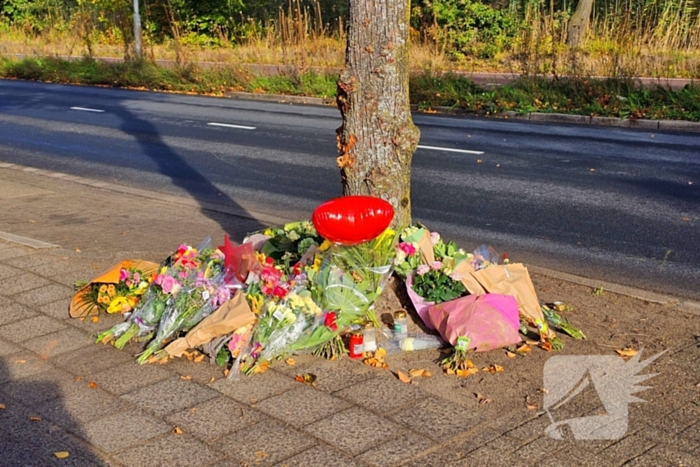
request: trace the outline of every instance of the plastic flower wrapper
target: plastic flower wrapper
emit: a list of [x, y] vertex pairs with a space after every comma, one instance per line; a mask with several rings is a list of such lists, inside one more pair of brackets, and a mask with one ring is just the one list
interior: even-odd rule
[[[155, 337], [137, 359], [140, 364], [147, 363], [152, 355], [161, 349], [165, 342], [181, 331], [188, 331], [199, 323], [231, 298], [234, 290], [225, 283], [226, 272], [222, 270], [224, 256], [216, 249], [205, 257], [206, 261], [200, 263], [199, 268], [194, 274], [190, 275], [185, 287], [168, 305], [162, 316], [157, 328]], [[168, 353], [162, 353], [161, 357]]]
[[[381, 294], [393, 271], [394, 263], [394, 258], [396, 254], [396, 243], [398, 239], [396, 232], [391, 229], [387, 229], [375, 239], [356, 245], [347, 246], [335, 244], [323, 254], [326, 261], [343, 272], [355, 282], [360, 285], [359, 289], [366, 291], [377, 297]], [[372, 308], [367, 307], [365, 318], [374, 323], [376, 327], [381, 327]]]
[[181, 275], [185, 270], [180, 267], [167, 267], [163, 266], [143, 297], [136, 307], [134, 312], [130, 314], [125, 322], [120, 323], [101, 333], [97, 337], [96, 343], [107, 343], [115, 338], [114, 347], [121, 349], [134, 338], [147, 335], [157, 327], [165, 310], [174, 297], [182, 290]]
[[166, 308], [194, 275], [201, 264], [208, 264], [211, 255], [215, 253], [211, 248], [211, 242], [209, 238], [200, 244], [199, 249], [183, 244], [169, 257], [165, 260], [140, 302], [124, 323], [118, 324], [97, 336], [97, 343], [106, 343], [116, 338], [114, 346], [121, 349], [132, 339], [145, 336], [153, 332], [158, 325]]
[[265, 303], [246, 350], [242, 352], [234, 365], [234, 370], [238, 368], [244, 373], [249, 374], [265, 371], [271, 360], [289, 352], [290, 347], [322, 314], [321, 308], [313, 301], [310, 291], [300, 288], [291, 292], [283, 300], [272, 296]]
[[331, 264], [326, 264], [313, 276], [314, 286], [312, 290], [318, 303], [320, 303], [325, 311], [304, 334], [289, 347], [289, 352], [313, 351], [328, 343], [349, 329], [352, 324], [357, 324], [364, 321], [367, 313], [379, 294], [374, 292], [363, 290], [363, 284], [355, 281], [352, 276], [336, 266]]
[[82, 318], [99, 314], [100, 310], [110, 313], [130, 313], [148, 288], [153, 275], [159, 268], [159, 264], [138, 260], [124, 260], [89, 282], [76, 282], [75, 286], [78, 290], [71, 302], [69, 312], [71, 317]]
[[244, 243], [250, 240], [264, 238], [260, 236], [267, 237], [260, 249], [262, 253], [271, 258], [278, 264], [283, 264], [288, 268], [299, 262], [305, 254], [313, 245], [319, 246], [323, 240], [318, 234], [313, 224], [309, 221], [299, 221], [286, 224], [281, 227], [273, 227], [251, 234], [244, 239]]

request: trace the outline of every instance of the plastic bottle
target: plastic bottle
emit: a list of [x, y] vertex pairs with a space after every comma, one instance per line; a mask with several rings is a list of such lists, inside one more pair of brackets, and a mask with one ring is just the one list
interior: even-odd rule
[[445, 345], [444, 341], [437, 336], [429, 335], [421, 335], [423, 336], [409, 337], [402, 338], [399, 343], [399, 346], [402, 351], [414, 351], [426, 349], [436, 349], [444, 346]]

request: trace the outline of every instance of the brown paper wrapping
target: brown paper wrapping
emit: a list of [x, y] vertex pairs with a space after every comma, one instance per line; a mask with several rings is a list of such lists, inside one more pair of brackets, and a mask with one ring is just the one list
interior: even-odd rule
[[[495, 265], [472, 273], [472, 275], [487, 292], [514, 296], [517, 300], [521, 317], [525, 318], [530, 325], [534, 325], [535, 320], [545, 321], [544, 316], [540, 307], [537, 295], [526, 267], [521, 263], [516, 263], [505, 265]], [[549, 330], [549, 336], [554, 335], [553, 331]]]
[[72, 300], [69, 307], [69, 313], [72, 318], [83, 318], [89, 316], [94, 316], [99, 314], [99, 307], [94, 304], [85, 302], [83, 298], [89, 291], [90, 287], [95, 283], [106, 284], [119, 284], [120, 269], [129, 269], [134, 268], [141, 271], [144, 279], [146, 279], [152, 274], [157, 271], [159, 264], [147, 261], [139, 260], [124, 260], [119, 263], [92, 280], [86, 285], [77, 291]]
[[418, 242], [418, 246], [420, 254], [422, 260], [424, 264], [431, 265], [435, 260], [433, 246], [428, 229], [424, 229], [424, 234]]
[[475, 270], [468, 260], [463, 260], [454, 267], [453, 272], [460, 276], [460, 280], [470, 295], [481, 295], [486, 293], [486, 291], [472, 274], [476, 272]]
[[237, 329], [252, 323], [256, 320], [255, 314], [251, 311], [245, 298], [245, 294], [239, 291], [234, 297], [225, 303], [214, 312], [189, 331], [185, 336], [174, 341], [165, 347], [165, 351], [171, 356], [176, 357], [180, 357], [185, 351], [207, 343], [218, 337], [224, 336], [231, 333]]

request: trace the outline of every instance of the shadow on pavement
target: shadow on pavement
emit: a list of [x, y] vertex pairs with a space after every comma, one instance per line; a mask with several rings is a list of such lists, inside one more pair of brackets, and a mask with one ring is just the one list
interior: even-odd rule
[[[0, 404], [4, 404], [5, 408], [0, 410], [0, 466], [42, 467], [54, 465], [61, 466], [102, 466], [106, 464], [85, 446], [33, 409], [40, 404], [51, 407], [52, 420], [60, 420], [61, 425], [68, 426], [76, 437], [83, 437], [77, 423], [64, 407], [62, 390], [57, 384], [47, 381], [13, 381], [4, 360], [0, 357]], [[66, 451], [70, 454], [64, 459], [57, 458], [54, 453]]]

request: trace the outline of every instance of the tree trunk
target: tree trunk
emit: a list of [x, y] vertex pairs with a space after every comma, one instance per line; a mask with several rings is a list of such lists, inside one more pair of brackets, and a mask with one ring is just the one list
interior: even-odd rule
[[338, 81], [337, 104], [343, 118], [343, 124], [337, 131], [338, 149], [340, 153], [338, 160], [345, 195], [370, 195], [390, 201], [396, 212], [392, 227], [402, 227], [411, 223], [410, 174], [411, 160], [419, 139], [419, 131], [413, 124], [410, 112], [408, 81], [409, 76], [408, 49], [409, 15], [410, 0], [350, 0], [345, 68]]
[[579, 0], [575, 11], [569, 21], [567, 33], [567, 45], [570, 47], [578, 47], [582, 45], [588, 27], [593, 5], [593, 0]]

